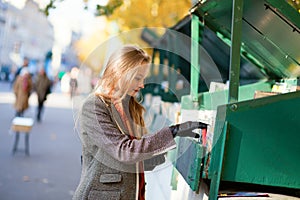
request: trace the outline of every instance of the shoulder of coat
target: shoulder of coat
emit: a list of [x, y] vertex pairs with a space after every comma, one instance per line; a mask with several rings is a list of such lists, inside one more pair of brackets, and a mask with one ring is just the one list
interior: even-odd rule
[[110, 107], [111, 103], [110, 99], [104, 97], [100, 95], [94, 95], [97, 97], [108, 107]]

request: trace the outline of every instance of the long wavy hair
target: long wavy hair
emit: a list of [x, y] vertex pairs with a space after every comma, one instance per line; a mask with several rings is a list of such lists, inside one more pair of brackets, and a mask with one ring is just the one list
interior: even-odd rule
[[[125, 45], [110, 56], [102, 76], [98, 83], [96, 87], [95, 94], [100, 96], [106, 100], [111, 101], [122, 101], [126, 96], [128, 92], [130, 84], [133, 80], [137, 74], [139, 68], [148, 65], [151, 61], [151, 57], [142, 49], [136, 46], [132, 45]], [[130, 114], [132, 118], [135, 123], [143, 128], [145, 127], [144, 119], [143, 114], [145, 110], [143, 106], [139, 103], [135, 97], [130, 97], [129, 106]]]

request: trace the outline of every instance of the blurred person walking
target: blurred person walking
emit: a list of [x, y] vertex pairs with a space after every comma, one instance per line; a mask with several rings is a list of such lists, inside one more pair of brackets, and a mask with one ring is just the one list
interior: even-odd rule
[[16, 116], [20, 117], [24, 116], [24, 111], [29, 108], [29, 97], [33, 88], [33, 84], [31, 76], [27, 68], [23, 68], [20, 72], [20, 73], [17, 77], [13, 85], [13, 89], [15, 96], [15, 102], [14, 107], [16, 111], [15, 117]]
[[34, 83], [34, 89], [37, 95], [38, 103], [37, 109], [36, 120], [41, 123], [41, 119], [42, 113], [44, 109], [44, 102], [46, 101], [47, 97], [47, 95], [51, 93], [51, 90], [52, 82], [48, 77], [45, 71], [46, 70], [42, 68], [39, 72], [36, 79]]
[[161, 164], [165, 161], [164, 156], [166, 152], [176, 147], [174, 137], [199, 137], [199, 135], [193, 132], [194, 129], [202, 128], [206, 129], [207, 125], [200, 122], [185, 122], [181, 124], [177, 124], [167, 127], [163, 127], [155, 133], [147, 134], [147, 129], [144, 120], [144, 108], [136, 98], [137, 94], [144, 86], [144, 82], [150, 67], [150, 57], [145, 51], [138, 47], [129, 45], [125, 45], [110, 57], [103, 75], [98, 83], [96, 90], [86, 98], [79, 113], [79, 120], [80, 125], [79, 134], [82, 145], [82, 169], [81, 178], [72, 200], [106, 200], [110, 199], [131, 200], [145, 200], [145, 184], [144, 171], [153, 170], [155, 166]]
[[73, 98], [77, 93], [78, 86], [78, 82], [77, 77], [78, 77], [79, 69], [77, 67], [73, 67], [71, 70], [70, 75], [70, 83], [69, 81], [70, 89], [70, 97]]
[[23, 61], [22, 67], [21, 65], [18, 69], [17, 69], [15, 73], [11, 84], [13, 85], [17, 78], [20, 74], [23, 68], [27, 68], [28, 69], [29, 64], [29, 60], [26, 56]]

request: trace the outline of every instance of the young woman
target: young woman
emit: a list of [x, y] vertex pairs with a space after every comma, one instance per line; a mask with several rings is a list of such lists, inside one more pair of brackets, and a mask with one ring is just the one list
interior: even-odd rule
[[80, 125], [80, 137], [82, 144], [82, 158], [83, 156], [81, 179], [73, 197], [74, 200], [89, 199], [105, 199], [141, 200], [145, 199], [144, 164], [150, 160], [164, 155], [167, 151], [176, 147], [174, 136], [193, 137], [197, 135], [191, 131], [197, 128], [206, 128], [206, 124], [199, 122], [187, 122], [163, 128], [159, 131], [155, 133], [147, 134], [143, 118], [144, 107], [136, 100], [135, 96], [144, 86], [144, 81], [150, 68], [150, 57], [141, 48], [129, 45], [125, 45], [110, 57], [105, 70], [96, 90], [84, 102], [81, 110], [79, 119]]

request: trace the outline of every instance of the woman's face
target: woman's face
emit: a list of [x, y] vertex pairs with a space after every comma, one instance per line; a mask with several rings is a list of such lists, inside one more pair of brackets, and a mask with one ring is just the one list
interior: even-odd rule
[[147, 76], [148, 72], [150, 67], [149, 64], [144, 64], [138, 69], [137, 73], [129, 87], [128, 93], [127, 94], [131, 96], [135, 96], [139, 91], [140, 89], [144, 88], [144, 81]]

